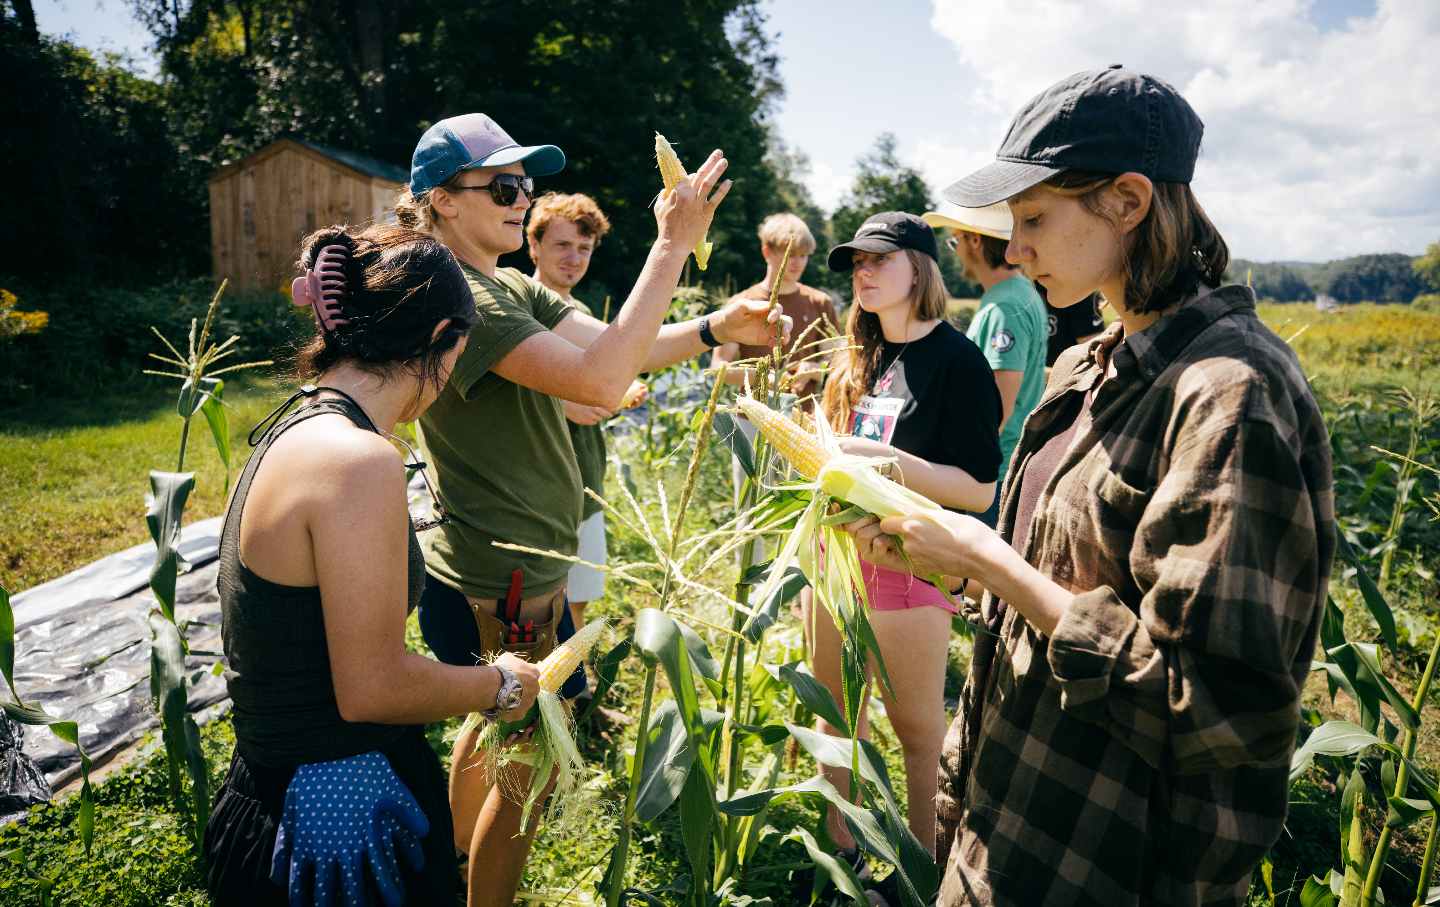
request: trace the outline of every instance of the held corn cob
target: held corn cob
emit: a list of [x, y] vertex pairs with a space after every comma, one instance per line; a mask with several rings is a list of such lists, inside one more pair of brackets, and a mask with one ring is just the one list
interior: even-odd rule
[[547, 692], [557, 693], [586, 656], [605, 628], [604, 621], [591, 621], [580, 629], [571, 637], [558, 645], [540, 664], [539, 688]]
[[[562, 643], [540, 662], [535, 727], [527, 749], [506, 748], [505, 741], [509, 734], [524, 727], [526, 723], [489, 722], [482, 727], [476, 741], [476, 751], [486, 754], [487, 772], [496, 779], [504, 792], [522, 806], [522, 827], [528, 825], [530, 813], [539, 806], [553, 775], [554, 785], [549, 812], [553, 820], [563, 808], [568, 795], [577, 789], [583, 766], [570, 726], [570, 718], [558, 692], [596, 643], [606, 626], [605, 621], [591, 621]], [[514, 762], [531, 767], [529, 787], [519, 784], [505, 768]]]
[[848, 502], [881, 517], [941, 510], [939, 506], [925, 497], [881, 475], [865, 459], [842, 454], [833, 442], [828, 446], [821, 436], [811, 433], [791, 419], [752, 398], [742, 396], [737, 399], [737, 406], [776, 450], [805, 478], [818, 482], [821, 490], [832, 497]]
[[[689, 175], [670, 144], [663, 135], [657, 132], [655, 139], [655, 151], [658, 165], [661, 173], [665, 191], [671, 191], [682, 180]], [[705, 271], [713, 246], [703, 235], [700, 241], [693, 250], [696, 263], [700, 270]]]

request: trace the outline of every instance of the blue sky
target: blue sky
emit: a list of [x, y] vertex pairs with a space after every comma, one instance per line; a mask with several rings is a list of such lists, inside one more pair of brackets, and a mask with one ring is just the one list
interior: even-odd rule
[[[1013, 111], [1037, 91], [1072, 72], [1118, 62], [1167, 78], [1186, 95], [1208, 126], [1194, 188], [1239, 257], [1314, 260], [1378, 251], [1420, 252], [1440, 231], [1440, 53], [1440, 4], [1432, 0], [1187, 0], [895, 0], [886, 5], [852, 0], [764, 0], [787, 92], [776, 116], [783, 138], [811, 158], [810, 186], [821, 206], [833, 207], [849, 184], [855, 160], [886, 130], [898, 135], [902, 157], [921, 169], [935, 189], [990, 160]], [[70, 32], [82, 45], [132, 53], [143, 71], [154, 71], [145, 49], [149, 39], [122, 0], [39, 0], [35, 8], [42, 32]]]

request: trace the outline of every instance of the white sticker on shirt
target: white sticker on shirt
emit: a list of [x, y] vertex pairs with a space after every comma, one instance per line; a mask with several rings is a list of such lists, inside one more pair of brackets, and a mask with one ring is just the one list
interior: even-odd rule
[[1009, 351], [1015, 344], [1015, 339], [1013, 334], [1007, 330], [1001, 329], [994, 334], [991, 341], [991, 345], [997, 352], [1004, 353]]
[[906, 398], [868, 395], [864, 395], [856, 403], [852, 411], [851, 433], [854, 437], [871, 439], [886, 444], [891, 443], [899, 418], [907, 402]]

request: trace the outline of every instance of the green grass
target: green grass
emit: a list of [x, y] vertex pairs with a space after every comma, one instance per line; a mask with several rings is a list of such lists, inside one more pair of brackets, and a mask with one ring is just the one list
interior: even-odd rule
[[[175, 410], [175, 383], [157, 378], [130, 387], [101, 391], [91, 398], [31, 403], [23, 408], [0, 411], [0, 582], [16, 593], [106, 555], [149, 539], [144, 517], [148, 472], [153, 469], [174, 470], [181, 424]], [[197, 418], [192, 426], [186, 469], [197, 472], [196, 488], [186, 509], [186, 522], [220, 514], [225, 502], [225, 472], [203, 418]], [[240, 466], [249, 452], [245, 434], [284, 397], [280, 382], [262, 379], [226, 386], [232, 448]]]

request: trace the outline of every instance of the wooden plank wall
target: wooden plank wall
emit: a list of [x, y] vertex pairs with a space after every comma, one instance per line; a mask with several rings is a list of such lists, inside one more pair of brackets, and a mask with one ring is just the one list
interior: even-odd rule
[[209, 183], [212, 238], [212, 266], [216, 277], [228, 277], [236, 288], [285, 288], [293, 276], [301, 239], [311, 231], [332, 224], [359, 224], [386, 219], [399, 185], [357, 173], [301, 146], [291, 145], [259, 158]]

